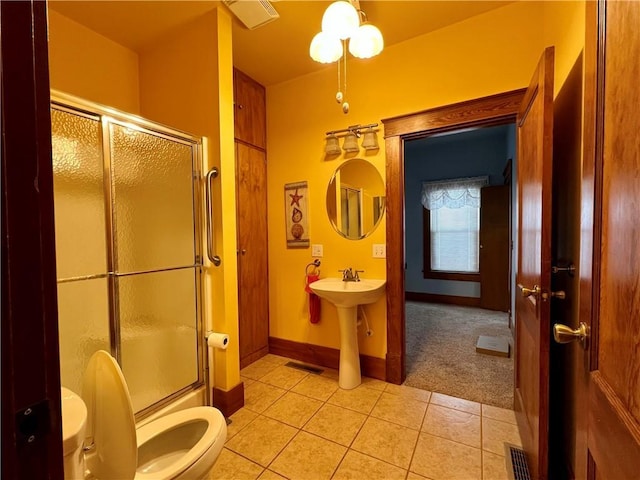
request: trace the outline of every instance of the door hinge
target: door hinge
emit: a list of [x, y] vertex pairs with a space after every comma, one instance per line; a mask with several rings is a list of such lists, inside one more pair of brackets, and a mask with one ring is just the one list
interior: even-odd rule
[[19, 411], [15, 414], [16, 430], [16, 438], [18, 446], [26, 446], [44, 438], [51, 431], [50, 412], [50, 401], [46, 399], [39, 402]]

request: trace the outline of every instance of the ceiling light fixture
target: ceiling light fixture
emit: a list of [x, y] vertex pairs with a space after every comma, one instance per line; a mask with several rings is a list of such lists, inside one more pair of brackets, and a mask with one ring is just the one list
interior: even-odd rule
[[[314, 36], [310, 45], [309, 53], [313, 60], [322, 63], [329, 63], [338, 62], [338, 89], [335, 97], [346, 115], [349, 111], [349, 104], [346, 100], [347, 58], [346, 59], [347, 41], [349, 42], [348, 49], [352, 56], [363, 59], [370, 58], [379, 54], [384, 49], [384, 40], [379, 29], [367, 21], [367, 16], [360, 8], [359, 0], [340, 0], [334, 2], [325, 10], [322, 20], [322, 31]], [[343, 62], [338, 61], [343, 58]]]

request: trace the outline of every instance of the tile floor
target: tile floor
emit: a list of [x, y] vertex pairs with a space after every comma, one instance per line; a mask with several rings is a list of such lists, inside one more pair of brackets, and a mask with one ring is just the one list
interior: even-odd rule
[[319, 375], [285, 366], [289, 359], [272, 355], [268, 355], [241, 371], [245, 389], [245, 406], [231, 417], [226, 444], [210, 474], [209, 479], [355, 479], [373, 480], [420, 479], [507, 480], [503, 442], [521, 445], [513, 411], [363, 377], [363, 384], [352, 390], [339, 390], [336, 370], [326, 369]]

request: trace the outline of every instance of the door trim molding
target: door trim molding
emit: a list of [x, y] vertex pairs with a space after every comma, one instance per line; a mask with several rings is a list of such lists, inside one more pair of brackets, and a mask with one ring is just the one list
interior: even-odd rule
[[405, 316], [404, 299], [405, 295], [404, 276], [405, 255], [404, 246], [404, 141], [427, 136], [436, 133], [472, 127], [501, 125], [514, 122], [525, 92], [524, 88], [396, 117], [382, 119], [385, 135], [386, 171], [386, 230], [387, 252], [386, 268], [387, 280], [387, 336], [386, 381], [400, 385], [405, 380]]
[[[63, 478], [63, 456], [56, 272], [55, 235], [51, 149], [50, 93], [47, 39], [47, 7], [45, 3], [32, 0], [19, 2], [0, 1], [0, 66], [2, 82], [1, 107], [1, 126], [2, 237], [1, 244], [2, 322], [1, 382], [2, 390], [2, 478], [22, 479], [43, 478]], [[33, 421], [24, 420], [29, 413]]]

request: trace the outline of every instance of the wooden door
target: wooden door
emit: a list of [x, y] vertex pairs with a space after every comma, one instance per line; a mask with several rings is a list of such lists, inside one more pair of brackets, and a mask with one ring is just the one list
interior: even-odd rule
[[481, 194], [480, 223], [480, 250], [479, 254], [480, 266], [480, 283], [481, 287], [480, 308], [508, 312], [510, 300], [509, 291], [510, 270], [509, 225], [510, 205], [509, 201], [510, 185], [482, 187]]
[[581, 320], [590, 330], [583, 361], [578, 372], [578, 392], [581, 398], [580, 422], [576, 432], [576, 478], [637, 479], [640, 475], [640, 290], [639, 219], [640, 165], [640, 118], [638, 80], [640, 73], [640, 37], [637, 31], [640, 20], [640, 2], [605, 2], [596, 3], [587, 2], [586, 80], [585, 99], [585, 166], [583, 170], [582, 231], [593, 231], [593, 236], [585, 236], [582, 241], [580, 270]]
[[237, 182], [238, 266], [239, 326], [240, 365], [242, 369], [268, 352], [269, 317], [268, 312], [268, 270], [267, 223], [266, 154], [261, 150], [236, 142]]
[[239, 70], [234, 69], [234, 116], [235, 138], [242, 141], [260, 148], [266, 149], [266, 97], [264, 87]]
[[516, 301], [515, 378], [515, 406], [520, 434], [533, 478], [546, 478], [548, 466], [548, 434], [550, 311], [549, 299], [551, 264], [551, 185], [553, 109], [553, 80], [554, 48], [550, 47], [544, 51], [524, 98], [517, 117], [518, 167], [518, 270], [517, 282], [519, 290]]

